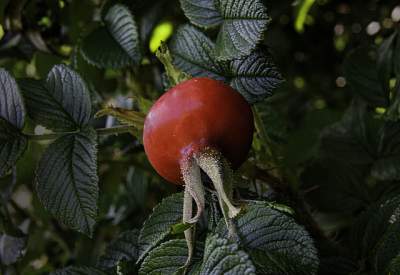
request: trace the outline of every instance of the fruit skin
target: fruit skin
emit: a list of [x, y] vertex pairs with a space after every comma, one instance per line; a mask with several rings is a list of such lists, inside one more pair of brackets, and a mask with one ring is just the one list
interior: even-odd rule
[[177, 85], [162, 95], [151, 108], [145, 120], [143, 138], [145, 151], [152, 165], [158, 173], [168, 181], [180, 185], [184, 184], [181, 173], [181, 162], [190, 158], [193, 154], [200, 153], [208, 148], [218, 149], [234, 168], [238, 168], [245, 160], [252, 142], [254, 127], [253, 114], [250, 106], [243, 96], [229, 86], [219, 81], [207, 78], [193, 78]]

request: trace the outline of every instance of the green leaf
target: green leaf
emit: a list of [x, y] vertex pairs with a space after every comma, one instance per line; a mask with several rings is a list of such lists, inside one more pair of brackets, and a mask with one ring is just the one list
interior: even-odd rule
[[25, 255], [27, 243], [27, 237], [23, 236], [12, 236], [5, 234], [0, 234], [0, 261], [2, 265], [10, 265], [15, 263]]
[[36, 173], [36, 188], [38, 196], [44, 207], [56, 217], [61, 222], [73, 229], [91, 236], [96, 221], [97, 213], [98, 186], [97, 165], [97, 136], [95, 131], [90, 128], [85, 128], [82, 132], [75, 134], [68, 134], [58, 139], [47, 148], [40, 161]]
[[17, 129], [21, 130], [24, 126], [25, 118], [25, 110], [23, 102], [19, 92], [18, 87], [13, 77], [5, 70], [0, 68], [0, 117], [12, 125]]
[[379, 138], [380, 136], [378, 151], [379, 158], [373, 164], [371, 171], [371, 175], [375, 178], [379, 180], [396, 180], [400, 179], [400, 169], [399, 165], [400, 157], [400, 146], [398, 142], [400, 139], [400, 127], [399, 123], [388, 121], [382, 127], [379, 132]]
[[107, 270], [115, 267], [122, 261], [136, 261], [138, 257], [139, 248], [138, 243], [138, 239], [139, 233], [136, 229], [131, 231], [127, 231], [120, 234], [107, 248], [103, 256], [99, 260], [98, 267], [104, 270]]
[[230, 71], [225, 73], [232, 76], [229, 80], [229, 84], [243, 95], [251, 104], [262, 100], [267, 97], [272, 96], [272, 91], [276, 89], [283, 81], [282, 77], [277, 68], [273, 62], [272, 57], [268, 51], [259, 49], [244, 58], [233, 60], [230, 65]]
[[393, 259], [391, 261], [387, 269], [387, 274], [392, 275], [399, 275], [400, 273], [400, 254]]
[[128, 8], [120, 4], [116, 4], [110, 8], [104, 18], [105, 27], [99, 27], [83, 39], [81, 49], [82, 55], [88, 63], [89, 63], [100, 68], [112, 68], [116, 69], [139, 64], [141, 60], [142, 56], [140, 45], [140, 39], [136, 23], [131, 13]]
[[380, 129], [373, 122], [366, 112], [365, 104], [360, 101], [354, 101], [343, 116], [342, 120], [324, 129], [321, 135], [321, 149], [324, 155], [331, 157], [340, 161], [344, 161], [349, 164], [358, 165], [370, 165], [374, 160], [374, 155], [377, 149], [376, 132]]
[[358, 257], [367, 257], [374, 249], [392, 222], [400, 218], [398, 214], [400, 202], [400, 195], [383, 202], [379, 202], [372, 205], [358, 216], [353, 223], [350, 232], [351, 239], [354, 247], [354, 251], [358, 253]]
[[394, 33], [388, 38], [383, 41], [378, 50], [377, 66], [379, 78], [382, 84], [382, 87], [385, 91], [390, 92], [389, 83], [393, 70], [393, 55], [394, 47], [395, 49], [394, 43], [396, 40], [396, 33]]
[[268, 96], [272, 95], [272, 91], [280, 85], [283, 80], [272, 60], [272, 57], [266, 49], [260, 49], [243, 58], [237, 58], [231, 61], [223, 62], [217, 62], [213, 54], [214, 44], [207, 36], [193, 26], [185, 25], [180, 27], [175, 35], [172, 39], [170, 48], [174, 58], [174, 64], [182, 70], [195, 77], [207, 77], [226, 82], [239, 92], [251, 103], [259, 101]]
[[216, 1], [212, 0], [180, 0], [182, 10], [184, 11], [185, 15], [189, 18], [191, 22], [197, 26], [206, 28], [215, 27], [223, 23], [223, 19], [219, 11], [217, 10]]
[[376, 251], [374, 258], [374, 267], [377, 274], [388, 274], [388, 270], [395, 259], [400, 253], [400, 234], [399, 236], [400, 228], [400, 221], [396, 221], [395, 223], [391, 224], [382, 239]]
[[19, 81], [27, 106], [29, 116], [37, 123], [45, 126], [52, 130], [59, 131], [71, 131], [87, 125], [91, 117], [91, 105], [90, 96], [86, 85], [82, 79], [75, 71], [64, 65], [55, 65], [49, 73], [46, 81], [41, 81], [29, 79], [23, 79]]
[[[249, 205], [246, 213], [239, 217], [236, 221], [237, 230], [241, 243], [247, 251], [260, 251], [266, 255], [263, 260], [265, 265], [269, 265], [272, 270], [287, 270], [287, 266], [294, 270], [307, 270], [311, 274], [316, 274], [318, 269], [319, 261], [316, 248], [313, 241], [306, 230], [301, 226], [296, 223], [294, 219], [279, 211], [271, 208], [264, 203], [257, 203]], [[228, 234], [225, 224], [221, 220], [216, 232], [222, 236]]]
[[183, 198], [183, 193], [178, 193], [166, 198], [158, 205], [154, 208], [153, 212], [145, 222], [141, 230], [139, 238], [139, 244], [140, 248], [139, 257], [139, 261], [152, 249], [168, 235], [170, 234], [173, 225], [174, 225], [182, 220]]
[[204, 275], [211, 274], [233, 274], [256, 274], [255, 269], [247, 253], [242, 250], [240, 250], [238, 244], [233, 241], [220, 237], [216, 234], [207, 237], [205, 248], [204, 255], [203, 263], [201, 269], [200, 274]]
[[270, 19], [267, 14], [265, 6], [258, 0], [216, 0], [216, 4], [224, 20], [217, 38], [215, 51], [218, 59], [223, 60], [228, 60], [249, 55], [256, 47], [258, 43], [262, 40]]
[[215, 27], [221, 25], [216, 44], [215, 53], [218, 60], [228, 60], [249, 55], [255, 49], [257, 45], [262, 39], [265, 31], [270, 20], [265, 7], [259, 0], [205, 0], [201, 1], [185, 0], [181, 0], [181, 5], [186, 15], [193, 24], [206, 28]]
[[141, 267], [139, 271], [139, 275], [175, 274], [182, 266], [184, 266], [188, 256], [188, 250], [186, 242], [184, 239], [174, 239], [161, 244], [150, 252], [143, 262]]
[[4, 176], [16, 163], [24, 153], [27, 147], [28, 142], [26, 136], [22, 135], [20, 131], [12, 125], [0, 117], [0, 177]]
[[128, 55], [132, 59], [135, 64], [139, 64], [141, 60], [140, 43], [139, 36], [135, 20], [128, 8], [120, 4], [116, 4], [110, 8], [104, 18], [107, 28], [111, 35]]
[[354, 93], [360, 96], [372, 106], [376, 107], [383, 106], [387, 106], [389, 103], [389, 93], [384, 89], [379, 77], [377, 63], [375, 55], [376, 55], [375, 49], [367, 48], [358, 48], [350, 53], [346, 59], [344, 65], [345, 76]]
[[312, 190], [306, 194], [306, 201], [321, 211], [333, 213], [352, 214], [358, 211], [362, 210], [369, 198], [368, 190], [364, 183], [364, 179], [365, 171], [357, 169], [347, 164], [342, 160], [334, 160], [329, 158], [325, 158], [314, 162], [308, 166], [302, 175], [302, 190]]
[[116, 69], [134, 65], [133, 61], [128, 55], [114, 39], [105, 27], [101, 27], [92, 32], [88, 36], [83, 39], [81, 47], [81, 53], [85, 60], [89, 63], [99, 68], [109, 68]]
[[27, 143], [27, 139], [21, 132], [25, 122], [25, 110], [23, 102], [16, 83], [13, 77], [4, 69], [0, 69], [0, 177], [6, 174], [11, 169], [26, 150]]
[[101, 271], [97, 269], [92, 267], [78, 266], [71, 266], [69, 267], [63, 268], [50, 273], [50, 275], [106, 275], [106, 273], [104, 273]]

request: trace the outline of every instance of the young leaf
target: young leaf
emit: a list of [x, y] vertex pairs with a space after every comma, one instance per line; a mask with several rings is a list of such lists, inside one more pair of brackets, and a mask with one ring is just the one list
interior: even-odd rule
[[264, 49], [260, 49], [243, 58], [237, 58], [231, 61], [221, 62], [216, 61], [213, 51], [215, 46], [211, 40], [204, 34], [193, 26], [183, 25], [176, 33], [171, 42], [171, 49], [174, 59], [174, 64], [179, 68], [193, 76], [198, 77], [208, 77], [223, 81], [229, 84], [243, 95], [250, 103], [254, 103], [272, 95], [272, 91], [281, 84], [283, 80], [274, 63], [270, 54]]
[[158, 205], [154, 208], [153, 212], [146, 221], [143, 226], [140, 233], [139, 238], [139, 244], [140, 248], [139, 257], [139, 261], [152, 249], [170, 233], [173, 225], [174, 225], [182, 220], [183, 198], [183, 193], [178, 193], [166, 198]]
[[238, 244], [230, 240], [221, 237], [216, 234], [208, 236], [206, 241], [203, 262], [200, 273], [201, 275], [214, 274], [233, 274], [245, 274], [249, 275], [252, 274], [256, 274], [255, 269], [247, 253], [239, 249]]
[[80, 76], [76, 72], [64, 65], [55, 65], [49, 73], [46, 82], [42, 81], [27, 79], [23, 79], [19, 81], [27, 106], [29, 116], [39, 124], [43, 125], [52, 130], [59, 131], [72, 131], [84, 126], [88, 123], [91, 117], [91, 107], [90, 96], [86, 85]]
[[255, 49], [257, 45], [262, 39], [270, 19], [262, 2], [258, 0], [204, 0], [200, 2], [191, 0], [181, 0], [181, 5], [186, 15], [193, 24], [207, 28], [221, 25], [216, 44], [215, 53], [219, 60], [228, 60], [249, 55]]
[[110, 8], [104, 18], [107, 28], [111, 35], [124, 50], [134, 62], [135, 64], [139, 64], [141, 57], [139, 36], [135, 20], [128, 8], [120, 4], [116, 4]]
[[185, 265], [186, 260], [188, 256], [188, 250], [186, 242], [184, 239], [175, 239], [164, 243], [152, 250], [145, 259], [139, 271], [139, 275], [147, 275], [170, 274], [175, 274], [181, 267]]
[[49, 211], [60, 221], [71, 228], [91, 236], [97, 215], [98, 184], [97, 167], [97, 136], [95, 131], [90, 128], [84, 128], [81, 133], [73, 134], [68, 134], [58, 139], [47, 148], [39, 163], [36, 173], [36, 188], [38, 196], [45, 208]]
[[139, 233], [136, 229], [131, 231], [127, 231], [120, 234], [107, 248], [104, 255], [100, 258], [97, 266], [103, 270], [107, 270], [116, 267], [120, 261], [137, 261], [139, 249], [138, 244], [138, 237]]
[[21, 134], [21, 131], [24, 126], [25, 118], [25, 111], [22, 99], [15, 81], [8, 72], [3, 69], [0, 69], [0, 177], [7, 173], [22, 155], [26, 149], [27, 143], [26, 137]]
[[[309, 274], [316, 274], [319, 263], [317, 252], [312, 239], [304, 228], [296, 223], [294, 219], [281, 212], [271, 208], [260, 202], [249, 206], [246, 213], [239, 217], [236, 221], [237, 230], [241, 243], [247, 251], [261, 251], [266, 256], [263, 258], [264, 266], [269, 265], [271, 270], [288, 270], [284, 266], [289, 266], [294, 270], [307, 270]], [[226, 236], [228, 230], [221, 220], [216, 232], [222, 236]]]
[[105, 27], [100, 27], [87, 36], [83, 41], [81, 46], [82, 56], [91, 64], [101, 68], [120, 68], [132, 65], [137, 65], [141, 62], [142, 55], [140, 47], [140, 39], [135, 20], [128, 8], [120, 4], [116, 4], [110, 8], [104, 18]]
[[71, 266], [69, 267], [63, 268], [50, 273], [50, 275], [105, 275], [107, 274], [97, 269], [92, 267], [80, 266]]
[[12, 125], [17, 129], [21, 130], [23, 128], [25, 120], [25, 110], [22, 99], [18, 90], [18, 87], [13, 77], [5, 70], [0, 68], [0, 118], [5, 120]]
[[379, 77], [377, 62], [374, 58], [375, 49], [367, 48], [359, 48], [351, 52], [345, 61], [344, 66], [345, 75], [348, 82], [354, 92], [368, 102], [372, 106], [376, 107], [383, 106], [387, 106], [389, 103], [389, 91], [384, 89]]

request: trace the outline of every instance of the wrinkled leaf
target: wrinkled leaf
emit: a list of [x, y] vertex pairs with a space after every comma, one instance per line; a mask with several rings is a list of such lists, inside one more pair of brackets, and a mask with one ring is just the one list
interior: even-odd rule
[[120, 234], [107, 248], [103, 256], [99, 260], [98, 267], [104, 270], [116, 267], [120, 261], [136, 261], [138, 257], [138, 237], [139, 233], [136, 229], [131, 231], [127, 231]]
[[40, 160], [36, 174], [36, 188], [39, 199], [47, 210], [51, 213], [61, 222], [73, 229], [91, 236], [96, 221], [97, 213], [98, 185], [97, 166], [97, 135], [93, 129], [88, 128], [77, 134], [68, 134], [58, 139], [48, 147]]
[[233, 274], [256, 274], [255, 269], [248, 254], [245, 251], [241, 250], [236, 242], [220, 237], [217, 235], [209, 235], [206, 241], [203, 261], [200, 273], [201, 275], [214, 274]]
[[85, 83], [77, 73], [65, 65], [55, 65], [49, 73], [46, 81], [42, 81], [29, 79], [22, 79], [19, 83], [23, 92], [24, 97], [26, 101], [29, 116], [39, 124], [43, 125], [53, 130], [60, 131], [71, 131], [86, 125], [89, 121], [91, 117], [91, 104], [89, 92]]
[[182, 70], [196, 77], [208, 77], [223, 81], [229, 84], [243, 95], [251, 104], [272, 95], [273, 90], [279, 86], [283, 80], [274, 63], [270, 54], [264, 49], [260, 49], [243, 58], [237, 58], [231, 61], [223, 62], [217, 62], [213, 53], [214, 44], [208, 37], [193, 26], [183, 25], [176, 33], [171, 42], [171, 49], [174, 59], [174, 64]]
[[[246, 213], [236, 219], [237, 230], [241, 243], [247, 251], [261, 251], [266, 257], [263, 258], [264, 265], [270, 266], [272, 270], [287, 270], [287, 265], [293, 270], [307, 270], [311, 274], [316, 274], [318, 269], [319, 261], [316, 248], [313, 241], [306, 230], [301, 226], [296, 223], [294, 219], [279, 211], [271, 208], [263, 203], [256, 203], [249, 206]], [[222, 236], [226, 236], [227, 232], [225, 224], [221, 221], [216, 231]]]
[[177, 239], [175, 240], [171, 240], [164, 243], [153, 249], [148, 255], [143, 262], [139, 272], [140, 275], [172, 274], [178, 271], [185, 263], [187, 259], [188, 255], [188, 250], [187, 245], [185, 240], [181, 239]]
[[158, 205], [154, 208], [153, 212], [146, 221], [143, 226], [140, 233], [139, 240], [140, 251], [139, 256], [139, 260], [143, 259], [144, 256], [161, 241], [171, 232], [172, 226], [181, 221], [182, 220], [183, 198], [183, 193], [178, 193], [166, 198]]
[[270, 20], [265, 7], [259, 0], [204, 0], [200, 1], [186, 0], [181, 0], [181, 6], [185, 14], [194, 25], [206, 28], [214, 27], [220, 25], [220, 30], [217, 39], [215, 50], [215, 54], [219, 60], [229, 60], [250, 54], [261, 40]]

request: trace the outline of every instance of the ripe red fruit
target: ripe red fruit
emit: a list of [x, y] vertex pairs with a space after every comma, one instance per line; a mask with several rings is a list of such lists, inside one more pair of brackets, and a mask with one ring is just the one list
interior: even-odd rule
[[161, 96], [151, 109], [145, 120], [143, 140], [146, 153], [151, 163], [158, 173], [167, 180], [176, 184], [184, 184], [181, 171], [182, 163], [195, 154], [200, 153], [208, 147], [217, 150], [229, 161], [233, 168], [237, 168], [245, 160], [251, 146], [254, 127], [252, 110], [246, 100], [236, 91], [229, 86], [219, 81], [207, 78], [193, 78], [177, 85]]

